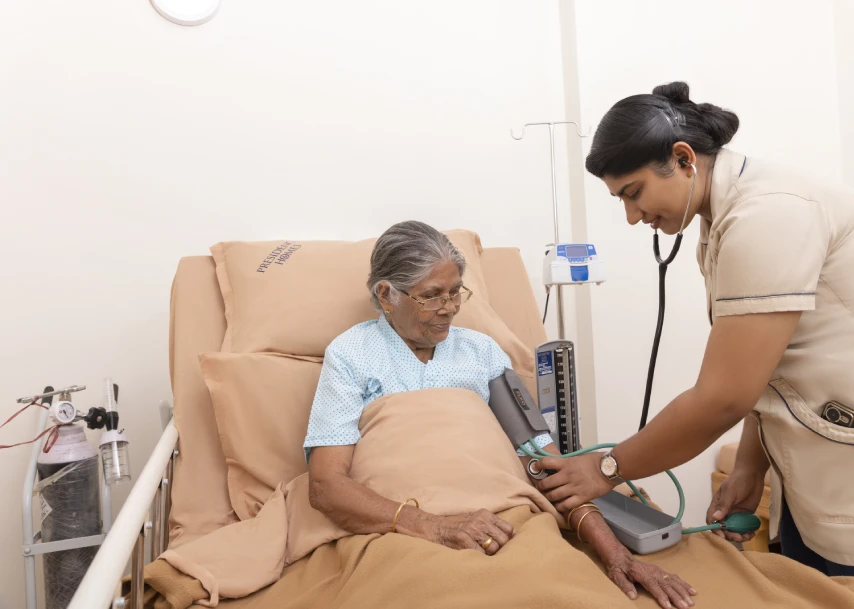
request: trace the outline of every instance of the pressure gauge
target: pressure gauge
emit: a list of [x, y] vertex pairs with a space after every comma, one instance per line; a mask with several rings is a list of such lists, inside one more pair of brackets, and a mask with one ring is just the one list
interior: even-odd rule
[[69, 401], [62, 400], [53, 405], [50, 412], [51, 419], [56, 423], [62, 425], [73, 423], [77, 415], [76, 407]]

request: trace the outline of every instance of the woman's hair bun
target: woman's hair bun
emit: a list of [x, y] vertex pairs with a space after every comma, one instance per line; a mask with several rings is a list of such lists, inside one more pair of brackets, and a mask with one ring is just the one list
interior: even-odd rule
[[617, 102], [602, 119], [593, 139], [591, 150], [586, 159], [586, 169], [599, 178], [609, 175], [621, 177], [648, 165], [668, 176], [674, 170], [673, 145], [678, 142], [688, 143], [697, 155], [713, 156], [732, 140], [739, 127], [739, 120], [736, 114], [713, 104], [705, 103], [697, 104], [691, 101], [689, 85], [681, 80], [655, 87], [652, 94], [633, 95]]
[[670, 83], [658, 86], [653, 89], [653, 95], [661, 96], [677, 104], [683, 104], [690, 101], [689, 92], [689, 86], [687, 83], [680, 81]]
[[715, 146], [722, 147], [728, 144], [733, 138], [739, 128], [740, 122], [736, 114], [730, 111], [708, 103], [701, 103], [698, 107], [705, 131], [714, 142]]

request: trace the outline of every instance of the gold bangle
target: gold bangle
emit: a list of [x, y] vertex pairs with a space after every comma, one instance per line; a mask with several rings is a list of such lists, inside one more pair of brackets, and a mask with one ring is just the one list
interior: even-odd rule
[[582, 543], [586, 543], [582, 538], [580, 534], [582, 524], [587, 515], [592, 513], [597, 512], [601, 513], [599, 509], [598, 508], [589, 511], [582, 515], [580, 519], [576, 528], [576, 533], [579, 539]]
[[392, 526], [392, 532], [397, 532], [396, 528], [397, 520], [402, 509], [406, 505], [410, 502], [414, 502], [416, 507], [416, 508], [420, 508], [419, 502], [414, 498], [409, 498], [400, 504], [394, 516]]
[[571, 527], [571, 519], [575, 512], [579, 509], [586, 507], [592, 507], [596, 508], [597, 507], [594, 503], [590, 502], [591, 503], [586, 503], [576, 507], [570, 512], [567, 518], [567, 525]]

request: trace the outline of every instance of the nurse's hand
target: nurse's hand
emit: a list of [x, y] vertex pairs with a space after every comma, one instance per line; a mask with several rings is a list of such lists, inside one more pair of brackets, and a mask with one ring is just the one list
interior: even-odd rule
[[[732, 473], [722, 484], [713, 497], [707, 512], [707, 524], [725, 519], [727, 515], [736, 512], [745, 512], [754, 513], [760, 503], [764, 489], [764, 475], [759, 473], [740, 468], [736, 468]], [[755, 533], [739, 534], [717, 530], [715, 534], [730, 541], [739, 542], [749, 541], [755, 537]]]
[[600, 465], [601, 454], [595, 452], [569, 458], [547, 457], [542, 459], [539, 464], [542, 469], [557, 471], [542, 480], [537, 481], [536, 486], [555, 507], [562, 513], [568, 513], [576, 507], [604, 495], [615, 487], [600, 471]]

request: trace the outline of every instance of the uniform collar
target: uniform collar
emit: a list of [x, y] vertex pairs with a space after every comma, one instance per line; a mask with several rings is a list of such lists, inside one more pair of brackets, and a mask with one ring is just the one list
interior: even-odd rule
[[701, 243], [708, 243], [710, 230], [727, 214], [729, 208], [736, 199], [733, 195], [738, 179], [745, 168], [746, 160], [745, 155], [723, 148], [717, 154], [712, 176], [710, 198], [710, 205], [712, 220], [702, 219], [701, 228]]

